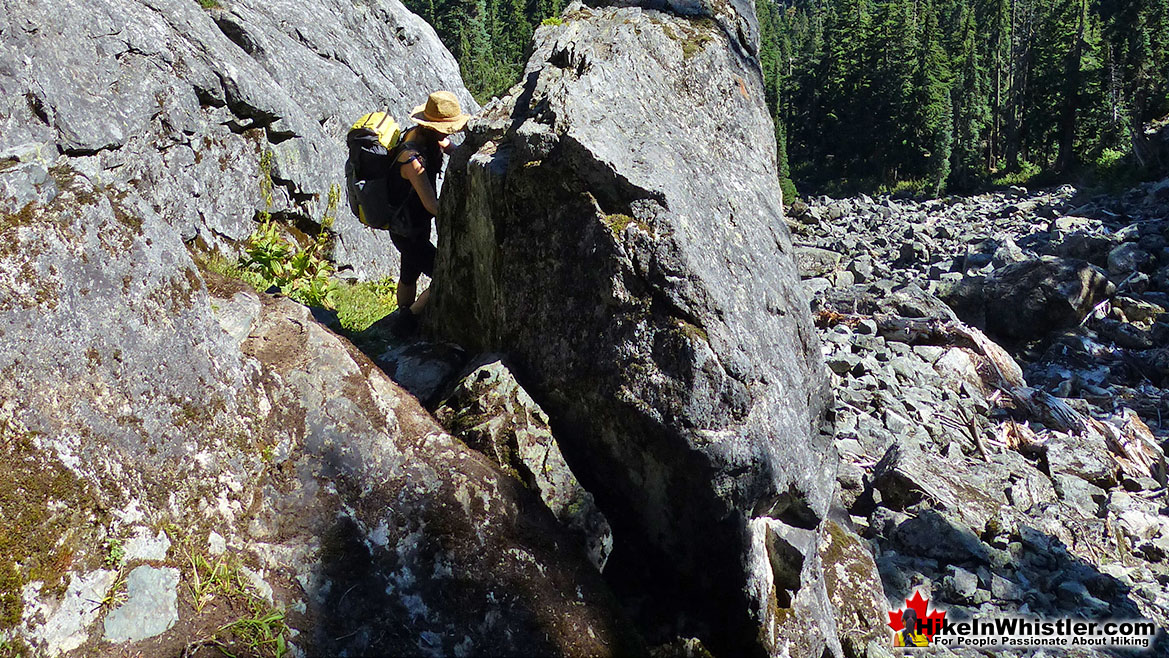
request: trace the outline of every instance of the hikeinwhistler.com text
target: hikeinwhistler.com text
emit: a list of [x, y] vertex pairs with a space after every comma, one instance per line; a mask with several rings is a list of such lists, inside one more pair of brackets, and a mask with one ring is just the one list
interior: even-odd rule
[[1115, 647], [1149, 648], [1157, 632], [1156, 624], [1148, 620], [1082, 620], [1072, 619], [1042, 620], [1024, 617], [998, 617], [990, 619], [975, 619], [964, 621], [941, 621], [932, 642], [939, 646], [988, 647]]

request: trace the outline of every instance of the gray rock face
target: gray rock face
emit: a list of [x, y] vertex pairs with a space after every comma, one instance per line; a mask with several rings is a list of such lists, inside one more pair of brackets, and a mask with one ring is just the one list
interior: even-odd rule
[[[758, 636], [767, 651], [784, 652], [786, 629], [777, 615], [800, 620], [817, 637], [792, 655], [817, 655], [838, 643], [826, 613], [815, 540], [794, 536], [816, 532], [834, 494], [831, 451], [815, 431], [826, 394], [823, 368], [782, 217], [770, 126], [755, 61], [743, 58], [713, 23], [634, 8], [591, 10], [578, 5], [566, 11], [563, 26], [541, 28], [522, 86], [488, 109], [451, 165], [444, 195], [433, 331], [476, 350], [508, 352], [524, 385], [548, 413], [569, 463], [614, 525], [614, 560], [657, 569], [690, 593], [654, 600], [665, 611], [689, 606], [694, 632], [715, 650], [748, 650]], [[772, 536], [789, 536], [788, 547], [755, 560]], [[736, 167], [711, 169], [706, 162], [735, 161]]]
[[[608, 655], [638, 652], [639, 645], [575, 537], [566, 533], [535, 497], [488, 460], [445, 433], [417, 401], [347, 342], [318, 324], [306, 308], [199, 270], [176, 228], [161, 219], [136, 191], [77, 170], [85, 158], [62, 158], [33, 192], [49, 200], [0, 214], [0, 400], [0, 491], [28, 491], [29, 496], [0, 495], [0, 515], [21, 533], [4, 533], [0, 567], [5, 619], [19, 622], [2, 628], [37, 650], [109, 653], [102, 637], [119, 644], [150, 637], [151, 653], [177, 656], [189, 642], [218, 633], [224, 619], [193, 614], [175, 623], [175, 615], [192, 609], [192, 553], [211, 559], [207, 539], [213, 530], [222, 538], [221, 557], [262, 575], [252, 590], [286, 612], [285, 623], [299, 634], [286, 638], [310, 655], [439, 653]], [[113, 538], [125, 539], [123, 559], [150, 560], [152, 565], [130, 565], [125, 602], [109, 611], [79, 597], [106, 597], [110, 581], [91, 582], [92, 565], [116, 560], [105, 548]], [[168, 527], [167, 536], [143, 532], [147, 523]]]
[[[336, 0], [275, 4], [245, 0], [209, 10], [187, 0], [145, 0], [128, 4], [102, 0], [64, 9], [56, 3], [3, 2], [0, 21], [0, 152], [26, 165], [4, 173], [0, 194], [12, 212], [35, 200], [28, 180], [43, 179], [59, 153], [69, 156], [100, 185], [117, 185], [143, 213], [169, 224], [187, 241], [231, 252], [253, 231], [255, 214], [265, 209], [291, 222], [312, 225], [326, 216], [331, 185], [343, 186], [344, 133], [360, 114], [387, 106], [401, 120], [436, 87], [454, 90], [466, 108], [477, 108], [461, 83], [457, 65], [429, 27], [395, 0], [353, 4]], [[366, 229], [345, 209], [343, 198], [336, 213], [336, 263], [361, 278], [395, 274], [397, 255], [386, 236]], [[260, 178], [271, 177], [272, 190], [261, 191]]]

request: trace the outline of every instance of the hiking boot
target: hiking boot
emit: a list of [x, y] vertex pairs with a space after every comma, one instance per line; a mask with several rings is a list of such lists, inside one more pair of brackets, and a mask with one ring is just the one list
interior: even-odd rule
[[394, 314], [396, 315], [390, 332], [397, 338], [408, 338], [416, 334], [419, 326], [419, 318], [407, 308], [402, 308]]

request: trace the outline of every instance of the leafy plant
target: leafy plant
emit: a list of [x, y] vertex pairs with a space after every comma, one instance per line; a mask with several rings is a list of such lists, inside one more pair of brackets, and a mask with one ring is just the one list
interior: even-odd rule
[[1042, 169], [1039, 165], [1026, 161], [1022, 161], [1016, 171], [1012, 171], [992, 178], [992, 184], [997, 187], [1007, 187], [1017, 185], [1027, 185], [1037, 176], [1041, 173]]
[[298, 249], [280, 235], [277, 223], [266, 213], [261, 213], [262, 223], [248, 240], [244, 258], [240, 261], [240, 269], [253, 275], [249, 281], [259, 289], [266, 289], [275, 284], [283, 294], [306, 305], [333, 309], [337, 286], [331, 278], [333, 264], [322, 255], [326, 251], [330, 238], [330, 229], [335, 218], [336, 205], [339, 194], [335, 185], [330, 189], [329, 203], [321, 224], [321, 230], [308, 246]]
[[125, 549], [121, 540], [114, 538], [110, 538], [106, 543], [107, 553], [104, 562], [106, 566], [115, 568], [121, 565], [125, 557]]

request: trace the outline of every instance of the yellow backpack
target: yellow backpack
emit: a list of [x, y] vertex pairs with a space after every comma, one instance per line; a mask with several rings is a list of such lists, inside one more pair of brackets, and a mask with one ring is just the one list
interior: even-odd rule
[[377, 156], [396, 157], [395, 151], [400, 144], [401, 133], [400, 126], [388, 112], [388, 111], [374, 112], [364, 115], [352, 126], [347, 135], [348, 157], [344, 167], [349, 205], [353, 213], [365, 224], [373, 228], [388, 228], [401, 210], [400, 204], [395, 204], [387, 197], [384, 179], [385, 172], [362, 172], [360, 165], [362, 151]]

